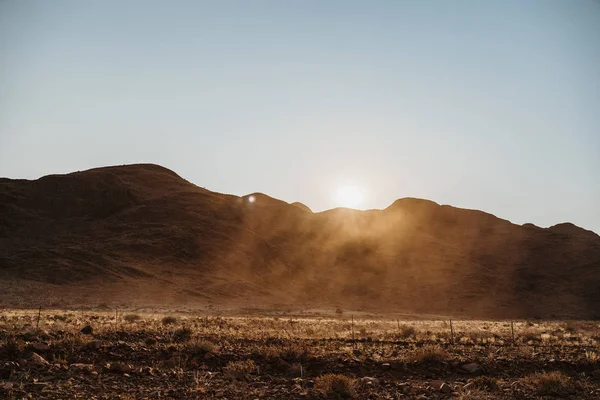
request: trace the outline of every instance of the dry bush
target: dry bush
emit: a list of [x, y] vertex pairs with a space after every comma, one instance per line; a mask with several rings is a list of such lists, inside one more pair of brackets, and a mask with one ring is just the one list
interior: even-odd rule
[[417, 333], [415, 328], [411, 326], [403, 324], [404, 325], [400, 325], [400, 329], [398, 334], [400, 338], [406, 339], [407, 338], [412, 337], [416, 337], [416, 333]]
[[141, 316], [137, 314], [125, 314], [123, 318], [126, 322], [131, 323], [137, 321], [141, 319]]
[[439, 346], [429, 345], [430, 346], [425, 346], [412, 352], [408, 357], [408, 361], [428, 364], [432, 364], [444, 362], [449, 360], [450, 356], [444, 349]]
[[496, 379], [491, 377], [485, 376], [480, 376], [475, 378], [471, 382], [471, 386], [477, 389], [488, 391], [495, 391], [499, 389], [499, 387]]
[[19, 339], [9, 338], [4, 346], [1, 348], [3, 353], [5, 353], [8, 359], [16, 359], [23, 355], [25, 348], [25, 342]]
[[248, 375], [255, 371], [256, 367], [255, 363], [251, 360], [246, 360], [244, 361], [231, 361], [223, 368], [223, 372], [224, 376], [231, 379], [242, 380], [246, 379]]
[[164, 316], [161, 321], [163, 325], [168, 325], [175, 324], [178, 320], [176, 317], [172, 316]]
[[585, 353], [585, 357], [588, 362], [594, 363], [600, 361], [600, 357], [599, 353], [591, 350], [586, 350]]
[[186, 349], [190, 352], [190, 353], [197, 357], [202, 357], [208, 354], [213, 354], [217, 352], [218, 346], [211, 342], [206, 340], [201, 340]]
[[278, 346], [274, 345], [261, 347], [256, 348], [253, 353], [256, 355], [261, 356], [266, 360], [272, 361], [274, 360], [281, 359], [290, 362], [305, 361], [309, 357], [310, 353], [309, 349], [305, 346], [297, 344], [291, 344], [289, 345]]
[[559, 371], [554, 371], [550, 372], [546, 372], [538, 373], [522, 378], [522, 382], [531, 389], [538, 395], [543, 396], [565, 396], [571, 394], [575, 391], [575, 385], [570, 377]]
[[192, 330], [187, 327], [183, 327], [178, 329], [173, 332], [173, 340], [176, 342], [184, 342], [190, 340], [192, 336]]
[[597, 326], [593, 322], [577, 321], [568, 321], [563, 327], [564, 331], [570, 333], [592, 332], [596, 330]]
[[354, 398], [355, 394], [355, 380], [342, 374], [326, 374], [316, 378], [313, 390], [317, 396], [323, 397], [329, 399], [347, 399]]
[[477, 390], [466, 390], [468, 391], [461, 392], [456, 399], [459, 400], [495, 400], [499, 398], [483, 391]]
[[367, 338], [368, 334], [367, 329], [365, 327], [361, 327], [359, 331], [359, 333], [360, 337], [364, 339], [365, 338]]
[[284, 347], [281, 352], [281, 358], [285, 360], [290, 362], [297, 361], [304, 361], [308, 359], [310, 355], [310, 351], [308, 347], [302, 346], [298, 344], [294, 344], [289, 346]]

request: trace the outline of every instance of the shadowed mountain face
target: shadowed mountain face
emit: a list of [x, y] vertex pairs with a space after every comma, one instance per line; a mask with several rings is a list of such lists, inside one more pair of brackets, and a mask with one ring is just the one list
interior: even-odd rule
[[291, 304], [319, 306], [339, 305], [343, 308], [480, 317], [600, 317], [600, 236], [567, 223], [544, 229], [529, 224], [519, 226], [480, 211], [460, 209], [420, 199], [400, 199], [384, 210], [357, 211], [339, 208], [316, 214], [300, 203], [289, 204], [260, 193], [240, 197], [214, 193], [191, 184], [169, 170], [152, 164], [100, 168], [66, 175], [47, 176], [35, 181], [0, 179], [0, 263], [1, 303], [11, 303], [16, 292], [22, 299], [61, 298], [67, 294], [78, 301], [95, 303], [115, 300], [159, 304], [222, 302], [250, 305]]

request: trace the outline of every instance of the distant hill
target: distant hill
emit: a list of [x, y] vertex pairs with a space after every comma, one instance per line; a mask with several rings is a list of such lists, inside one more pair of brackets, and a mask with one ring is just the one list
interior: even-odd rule
[[164, 167], [145, 164], [99, 168], [65, 175], [51, 175], [33, 181], [0, 179], [0, 305], [70, 304], [75, 305], [108, 303], [187, 305], [221, 303], [246, 306], [255, 305], [341, 306], [346, 309], [498, 318], [513, 317], [600, 317], [600, 236], [568, 223], [545, 229], [528, 224], [520, 226], [481, 211], [461, 209], [426, 200], [407, 198], [398, 200], [384, 210], [356, 211], [342, 208], [315, 213], [300, 203], [290, 204], [257, 192], [243, 197], [215, 193], [192, 184]]

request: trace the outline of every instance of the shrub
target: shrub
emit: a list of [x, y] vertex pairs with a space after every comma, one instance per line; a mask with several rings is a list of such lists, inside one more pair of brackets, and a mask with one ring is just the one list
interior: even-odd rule
[[438, 346], [427, 346], [416, 350], [411, 354], [409, 356], [409, 361], [430, 364], [440, 363], [445, 361], [449, 359], [449, 354], [442, 348]]
[[183, 327], [178, 329], [173, 332], [173, 340], [177, 342], [183, 342], [187, 341], [191, 338], [192, 334], [192, 330], [187, 327]]
[[172, 316], [164, 316], [166, 317], [162, 318], [162, 324], [164, 325], [168, 325], [175, 324], [178, 320], [176, 317]]
[[197, 357], [202, 357], [207, 354], [211, 354], [217, 352], [217, 346], [213, 343], [209, 341], [205, 340], [201, 340], [196, 343], [192, 346], [189, 347], [190, 353]]
[[297, 344], [293, 344], [282, 349], [281, 354], [281, 358], [287, 361], [302, 361], [306, 360], [309, 356], [310, 352], [308, 348]]
[[223, 374], [227, 377], [233, 379], [239, 380], [243, 380], [247, 378], [247, 375], [251, 374], [256, 368], [255, 363], [251, 360], [246, 360], [244, 361], [233, 361], [228, 363], [223, 369]]
[[550, 372], [535, 373], [522, 379], [523, 383], [534, 391], [537, 395], [544, 396], [565, 396], [574, 392], [575, 387], [570, 377], [559, 371], [554, 371]]
[[335, 313], [338, 315], [342, 315], [343, 314], [343, 310], [339, 307], [336, 307]]
[[483, 391], [477, 390], [467, 390], [469, 391], [459, 393], [458, 397], [455, 399], [460, 400], [495, 400], [498, 398], [497, 397]]
[[471, 382], [471, 386], [478, 389], [488, 391], [495, 391], [499, 389], [498, 384], [496, 379], [491, 377], [485, 376], [481, 376], [474, 378]]
[[123, 318], [126, 322], [131, 323], [137, 321], [141, 319], [141, 316], [137, 314], [128, 314], [123, 317]]
[[400, 328], [399, 333], [399, 337], [402, 338], [406, 339], [407, 338], [416, 336], [416, 330], [414, 327], [407, 325], [401, 325]]
[[355, 380], [342, 374], [327, 374], [316, 378], [313, 390], [314, 390], [316, 395], [330, 399], [347, 399], [354, 398], [355, 394]]
[[9, 338], [3, 349], [8, 359], [16, 359], [21, 356], [22, 356], [25, 350], [25, 344], [22, 340], [11, 338]]

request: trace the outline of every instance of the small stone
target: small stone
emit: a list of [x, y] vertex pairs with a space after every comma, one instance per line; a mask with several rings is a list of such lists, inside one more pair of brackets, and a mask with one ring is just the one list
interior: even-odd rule
[[480, 370], [480, 365], [476, 363], [467, 363], [469, 364], [462, 365], [461, 369], [469, 373], [474, 373]]
[[41, 343], [34, 343], [30, 346], [32, 346], [32, 348], [38, 351], [47, 351], [49, 350], [49, 346], [47, 344]]
[[93, 372], [93, 366], [90, 364], [78, 363], [74, 363], [69, 366], [69, 369], [81, 372], [88, 373], [88, 374]]
[[445, 393], [451, 393], [452, 391], [452, 389], [448, 384], [444, 383], [440, 386], [439, 390], [440, 392]]
[[445, 382], [441, 380], [433, 380], [435, 381], [431, 381], [429, 385], [434, 389], [437, 390], [441, 390], [441, 388], [444, 384], [445, 386]]
[[33, 382], [31, 386], [34, 391], [42, 391], [48, 384], [49, 383], [41, 382]]
[[384, 363], [381, 365], [383, 369], [391, 369], [391, 365], [388, 363]]
[[91, 335], [93, 333], [93, 329], [91, 325], [86, 325], [79, 331], [83, 334], [87, 335]]
[[359, 380], [362, 382], [369, 385], [377, 385], [379, 382], [380, 381], [376, 378], [372, 377], [364, 377]]
[[103, 344], [103, 342], [99, 340], [96, 340], [89, 342], [87, 346], [90, 349], [94, 350], [98, 350], [102, 348]]
[[49, 362], [42, 357], [38, 354], [37, 353], [33, 353], [30, 359], [31, 363], [32, 363], [36, 365], [45, 365], [43, 366], [49, 365]]
[[115, 362], [107, 365], [107, 369], [111, 372], [118, 373], [128, 373], [132, 371], [132, 369], [128, 364], [117, 362]]

